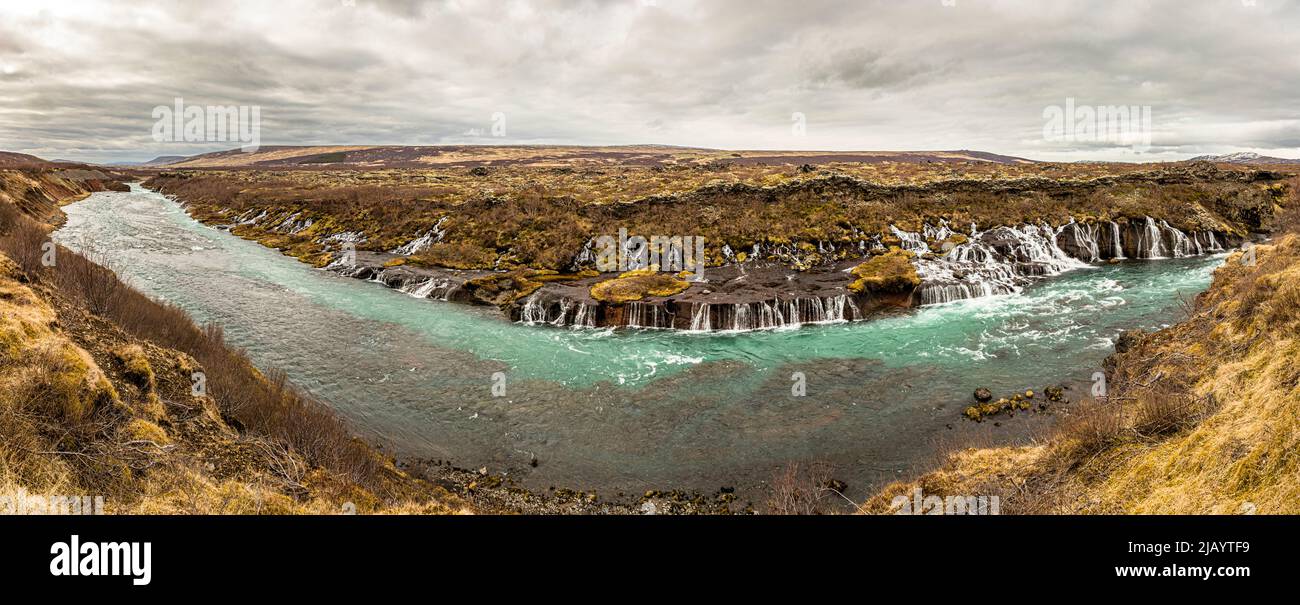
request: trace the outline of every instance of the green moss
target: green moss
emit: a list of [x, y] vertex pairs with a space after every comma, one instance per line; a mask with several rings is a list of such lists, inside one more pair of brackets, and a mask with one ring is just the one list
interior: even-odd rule
[[921, 281], [911, 260], [915, 256], [910, 252], [895, 248], [884, 254], [878, 255], [852, 269], [851, 273], [858, 279], [849, 284], [848, 289], [853, 292], [890, 293], [906, 293], [920, 285]]
[[113, 357], [122, 365], [125, 378], [137, 387], [144, 393], [151, 393], [155, 388], [155, 374], [144, 352], [143, 348], [139, 345], [129, 345], [113, 350]]
[[590, 288], [590, 295], [597, 300], [610, 303], [621, 303], [641, 300], [648, 296], [666, 297], [677, 294], [689, 288], [690, 283], [673, 275], [654, 271], [650, 269], [643, 269], [624, 273], [618, 277], [600, 282]]

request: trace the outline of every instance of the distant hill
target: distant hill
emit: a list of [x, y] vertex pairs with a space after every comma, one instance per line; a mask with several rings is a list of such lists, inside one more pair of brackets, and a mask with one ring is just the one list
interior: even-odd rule
[[598, 146], [510, 146], [448, 145], [444, 146], [265, 146], [250, 154], [237, 149], [197, 155], [164, 164], [147, 163], [143, 165], [165, 165], [170, 168], [358, 169], [464, 167], [515, 165], [566, 167], [573, 166], [693, 164], [729, 163], [741, 165], [758, 164], [818, 165], [836, 163], [958, 163], [969, 162], [1015, 164], [1033, 162], [1027, 159], [969, 150], [947, 151], [773, 151], [759, 150], [735, 151], [656, 145]]
[[136, 166], [140, 167], [163, 166], [189, 159], [190, 156], [176, 155], [170, 155], [166, 156], [159, 156], [153, 159], [147, 161], [133, 162], [115, 162], [108, 165], [114, 166]]
[[1192, 158], [1191, 161], [1205, 161], [1221, 163], [1244, 164], [1300, 164], [1300, 159], [1290, 159], [1265, 156], [1251, 152], [1239, 152], [1235, 153], [1216, 155], [1205, 155]]
[[0, 151], [0, 168], [22, 168], [54, 165], [54, 163], [32, 155], [13, 152]]

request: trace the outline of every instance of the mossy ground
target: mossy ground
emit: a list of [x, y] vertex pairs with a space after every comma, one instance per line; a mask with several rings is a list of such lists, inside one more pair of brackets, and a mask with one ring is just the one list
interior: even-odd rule
[[594, 284], [590, 289], [591, 297], [599, 301], [616, 304], [642, 300], [647, 297], [666, 297], [675, 295], [690, 287], [690, 282], [672, 274], [659, 272], [652, 268], [625, 272], [614, 278]]
[[886, 253], [875, 256], [853, 268], [851, 273], [855, 279], [848, 286], [849, 290], [856, 293], [900, 293], [909, 292], [922, 283], [911, 260], [916, 256], [912, 253], [895, 247]]
[[[150, 179], [146, 185], [183, 199], [197, 220], [223, 225], [246, 213], [268, 215], [260, 224], [237, 226], [233, 232], [319, 266], [339, 251], [324, 239], [343, 232], [364, 234], [359, 250], [386, 251], [405, 245], [440, 223], [444, 239], [407, 259], [414, 265], [460, 269], [523, 269], [569, 271], [583, 247], [594, 237], [616, 234], [621, 227], [636, 235], [671, 234], [703, 236], [707, 266], [726, 264], [724, 245], [749, 260], [779, 260], [798, 270], [863, 256], [857, 245], [864, 237], [883, 235], [888, 246], [890, 224], [911, 230], [941, 219], [963, 228], [973, 223], [983, 228], [1026, 223], [1140, 219], [1150, 214], [1186, 231], [1208, 230], [1239, 235], [1262, 228], [1289, 187], [1280, 175], [1191, 165], [1127, 165], [834, 163], [807, 172], [797, 165], [738, 165], [688, 162], [669, 166], [621, 165], [546, 167], [523, 165], [494, 167], [484, 172], [461, 168], [354, 171], [174, 171]], [[315, 221], [298, 233], [287, 233], [281, 226], [290, 217]], [[768, 257], [750, 258], [757, 243]], [[959, 244], [963, 235], [934, 245]], [[792, 252], [772, 257], [781, 246]]]

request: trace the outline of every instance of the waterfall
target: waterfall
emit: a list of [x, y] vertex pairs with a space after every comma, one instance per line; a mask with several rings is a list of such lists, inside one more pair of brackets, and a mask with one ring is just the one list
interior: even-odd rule
[[754, 319], [752, 315], [749, 303], [737, 303], [731, 305], [732, 315], [731, 329], [737, 331], [744, 331], [754, 329]]
[[890, 228], [892, 232], [900, 241], [900, 248], [920, 254], [930, 252], [924, 236], [922, 234], [903, 231], [895, 226], [891, 225]]
[[[917, 289], [918, 303], [922, 305], [939, 304], [970, 298], [1018, 292], [1021, 287], [1033, 278], [1055, 275], [1069, 270], [1088, 266], [1086, 262], [1073, 257], [1057, 245], [1058, 238], [1065, 230], [1088, 257], [1099, 256], [1096, 239], [1087, 227], [1072, 223], [1060, 228], [1053, 228], [1047, 225], [1023, 225], [1019, 228], [997, 227], [984, 232], [974, 231], [967, 241], [954, 247], [942, 256], [929, 258], [919, 257], [913, 260], [923, 284]], [[916, 243], [921, 236], [894, 229], [901, 241]], [[952, 235], [944, 227], [927, 233], [933, 237]]]
[[595, 327], [595, 314], [592, 312], [592, 308], [584, 302], [578, 304], [577, 310], [574, 315], [573, 324], [574, 327]]
[[[559, 308], [555, 319], [547, 322], [554, 326], [561, 327], [565, 325], [565, 321], [572, 306], [572, 301], [567, 298], [561, 298], [558, 303]], [[544, 315], [543, 321], [545, 321], [545, 317]]]
[[1144, 224], [1138, 229], [1136, 241], [1137, 251], [1136, 258], [1145, 259], [1153, 259], [1164, 258], [1161, 247], [1162, 239], [1162, 234], [1160, 229], [1156, 222], [1149, 215], [1145, 220]]
[[435, 243], [442, 242], [447, 232], [441, 226], [448, 220], [449, 216], [443, 216], [426, 232], [422, 235], [404, 245], [390, 251], [390, 253], [405, 256], [410, 256], [427, 249]]
[[546, 309], [538, 300], [539, 296], [537, 292], [527, 298], [521, 312], [521, 322], [525, 324], [538, 324], [546, 322]]
[[693, 303], [692, 314], [692, 318], [690, 326], [691, 331], [711, 331], [710, 303]]
[[1107, 221], [1111, 235], [1112, 245], [1112, 254], [1111, 258], [1120, 259], [1125, 259], [1123, 250], [1121, 234], [1118, 224], [1112, 221]]
[[636, 328], [665, 328], [670, 327], [667, 322], [667, 316], [662, 306], [658, 304], [649, 304], [641, 302], [630, 302], [626, 304], [624, 326]]
[[414, 297], [419, 298], [433, 298], [445, 301], [453, 288], [453, 284], [450, 280], [443, 278], [431, 278], [416, 287], [403, 286], [399, 290], [409, 294]]
[[[798, 326], [807, 323], [831, 323], [863, 319], [863, 314], [854, 300], [847, 294], [825, 297], [798, 297], [794, 299], [724, 304], [712, 303], [707, 305], [710, 312], [716, 311], [718, 315], [718, 324], [732, 331], [749, 331]], [[693, 307], [692, 329], [709, 329], [712, 319], [703, 317], [704, 311], [700, 306]]]
[[1095, 225], [1082, 225], [1072, 220], [1062, 229], [1062, 233], [1071, 236], [1078, 246], [1077, 250], [1087, 252], [1083, 255], [1075, 254], [1074, 256], [1088, 262], [1096, 262], [1102, 260]]
[[[974, 298], [1017, 293], [1030, 282], [1111, 259], [1185, 257], [1225, 250], [1212, 231], [1183, 232], [1164, 220], [1145, 217], [1122, 225], [1113, 221], [1069, 222], [1057, 228], [1044, 223], [994, 227], [983, 232], [973, 223], [965, 241], [935, 253], [928, 242], [949, 241], [957, 233], [945, 222], [924, 225], [919, 233], [889, 226], [902, 247], [917, 254], [912, 262], [922, 283], [913, 291], [912, 304], [933, 305]], [[691, 302], [689, 323], [685, 322], [685, 301], [677, 303], [682, 320], [676, 324], [674, 313], [662, 303], [630, 302], [601, 322], [635, 328], [668, 329], [685, 326], [689, 331], [704, 332], [715, 330], [746, 331], [800, 326], [804, 324], [861, 320], [865, 318], [853, 295], [847, 293], [831, 296], [799, 296], [747, 302]], [[600, 307], [554, 295], [544, 303], [538, 292], [527, 298], [519, 312], [522, 323], [595, 327]], [[778, 259], [795, 253], [789, 245], [753, 244], [753, 256]], [[445, 298], [453, 285], [443, 280], [427, 280], [411, 292], [418, 297], [439, 293]], [[830, 254], [835, 246], [819, 240], [817, 249]], [[389, 281], [388, 271], [380, 271], [375, 280]], [[723, 254], [734, 259], [734, 252], [729, 248]], [[871, 247], [881, 247], [878, 235]]]

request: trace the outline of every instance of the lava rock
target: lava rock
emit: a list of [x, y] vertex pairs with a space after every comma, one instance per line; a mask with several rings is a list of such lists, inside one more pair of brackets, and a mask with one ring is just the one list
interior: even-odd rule
[[1137, 345], [1144, 339], [1146, 335], [1145, 331], [1138, 329], [1133, 329], [1122, 332], [1116, 341], [1115, 348], [1115, 353], [1123, 353]]

